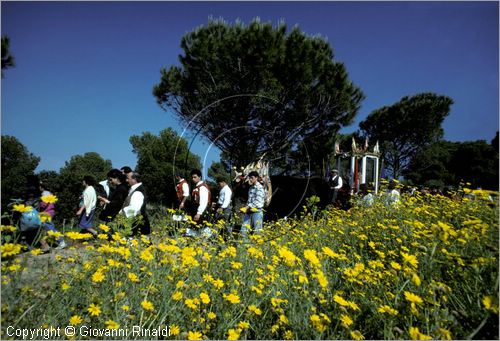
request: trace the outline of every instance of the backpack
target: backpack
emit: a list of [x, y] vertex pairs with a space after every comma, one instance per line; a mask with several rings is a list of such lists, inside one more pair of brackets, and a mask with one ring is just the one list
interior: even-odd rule
[[39, 213], [34, 207], [31, 207], [31, 210], [22, 213], [20, 220], [20, 230], [23, 231], [28, 231], [36, 229], [40, 227], [42, 223], [40, 218]]

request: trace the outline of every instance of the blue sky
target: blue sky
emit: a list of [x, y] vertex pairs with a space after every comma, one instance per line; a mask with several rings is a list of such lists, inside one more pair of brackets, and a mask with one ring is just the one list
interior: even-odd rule
[[[160, 68], [178, 64], [181, 36], [208, 22], [209, 17], [223, 18], [232, 24], [238, 18], [247, 23], [257, 16], [276, 25], [282, 18], [290, 28], [296, 25], [309, 35], [318, 34], [329, 40], [337, 60], [345, 64], [351, 80], [362, 89], [366, 96], [354, 124], [343, 132], [356, 131], [359, 122], [374, 110], [420, 92], [433, 92], [451, 97], [455, 103], [444, 123], [445, 139], [450, 141], [491, 140], [499, 127], [499, 15], [498, 2], [262, 2], [1, 2], [1, 31], [11, 39], [11, 52], [15, 56], [16, 68], [5, 70], [1, 84], [1, 134], [15, 136], [33, 153], [42, 158], [38, 170], [59, 170], [72, 156], [95, 150], [116, 167], [136, 165], [136, 157], [129, 142], [129, 137], [148, 131], [155, 134], [169, 126], [181, 133], [185, 129], [173, 115], [160, 109], [152, 94], [152, 88], [160, 79]], [[209, 145], [196, 140], [192, 150], [203, 159]], [[213, 149], [208, 153], [206, 168], [218, 157], [218, 153]]]

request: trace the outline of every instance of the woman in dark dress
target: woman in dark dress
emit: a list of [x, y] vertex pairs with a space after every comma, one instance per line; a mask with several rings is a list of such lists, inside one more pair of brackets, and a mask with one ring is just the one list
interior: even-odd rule
[[126, 182], [126, 177], [120, 170], [116, 169], [112, 169], [107, 174], [109, 181], [114, 188], [110, 193], [109, 197], [107, 198], [100, 196], [98, 198], [105, 206], [100, 215], [99, 214], [99, 219], [107, 223], [113, 221], [116, 216], [120, 211], [126, 198], [128, 195], [128, 188]]

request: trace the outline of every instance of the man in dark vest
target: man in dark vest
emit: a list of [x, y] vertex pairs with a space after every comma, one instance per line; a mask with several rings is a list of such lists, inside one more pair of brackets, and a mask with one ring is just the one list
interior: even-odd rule
[[175, 178], [177, 182], [176, 187], [176, 193], [178, 201], [179, 207], [179, 209], [184, 210], [186, 209], [187, 200], [189, 196], [189, 186], [188, 181], [183, 178], [180, 174], [175, 174]]
[[331, 179], [329, 183], [330, 184], [330, 188], [333, 192], [331, 202], [331, 204], [335, 205], [336, 200], [337, 202], [338, 191], [342, 188], [343, 184], [342, 178], [338, 175], [338, 170], [335, 169], [331, 171], [333, 172]]
[[194, 221], [198, 222], [201, 218], [206, 212], [211, 202], [211, 192], [208, 186], [202, 179], [200, 170], [195, 169], [191, 172], [191, 176], [192, 180], [195, 185], [191, 195], [193, 203], [193, 210], [192, 212]]
[[143, 235], [149, 235], [151, 231], [150, 223], [146, 211], [146, 207], [147, 199], [145, 190], [142, 184], [140, 175], [136, 172], [129, 172], [127, 175], [127, 182], [130, 187], [128, 195], [123, 205], [121, 212], [126, 215], [127, 218], [133, 217], [137, 217], [133, 224], [133, 235], [137, 235], [139, 231]]
[[[196, 169], [191, 171], [190, 175], [192, 180], [195, 185], [192, 191], [191, 197], [192, 203], [191, 213], [193, 220], [199, 224], [202, 223], [203, 219], [207, 217], [207, 212], [211, 202], [211, 193], [210, 189], [206, 183], [202, 179], [202, 175], [200, 170]], [[210, 228], [206, 227], [201, 229], [201, 231], [188, 228], [186, 232], [186, 236], [196, 236], [200, 234], [200, 233], [208, 237], [211, 236]]]

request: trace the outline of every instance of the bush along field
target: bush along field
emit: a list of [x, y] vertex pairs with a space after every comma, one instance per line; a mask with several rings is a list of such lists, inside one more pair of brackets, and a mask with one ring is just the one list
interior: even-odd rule
[[[102, 234], [97, 239], [74, 231], [64, 233], [70, 248], [41, 255], [37, 248], [30, 251], [15, 242], [15, 226], [2, 226], [3, 236], [10, 236], [9, 242], [3, 239], [2, 248], [1, 339], [18, 339], [12, 331], [24, 328], [60, 328], [60, 333], [50, 337], [58, 339], [405, 339], [498, 339], [498, 235], [498, 202], [463, 189], [454, 200], [438, 195], [402, 195], [398, 204], [386, 204], [383, 196], [376, 197], [373, 205], [368, 207], [357, 201], [348, 212], [335, 209], [317, 210], [312, 199], [297, 218], [265, 222], [264, 232], [245, 243], [238, 239], [225, 242], [218, 236], [209, 240], [182, 237], [190, 223], [174, 221], [172, 211], [164, 211], [157, 216], [152, 237], [126, 240], [124, 230], [118, 229], [109, 242], [106, 234], [111, 226], [99, 225]], [[223, 222], [216, 222], [210, 228], [219, 230]], [[57, 240], [58, 236], [51, 233], [46, 239]]]

